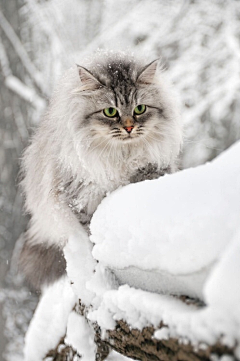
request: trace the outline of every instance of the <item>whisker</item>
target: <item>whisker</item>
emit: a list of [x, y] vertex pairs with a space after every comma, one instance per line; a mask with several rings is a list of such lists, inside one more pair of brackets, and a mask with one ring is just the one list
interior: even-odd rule
[[110, 156], [112, 153], [112, 149], [114, 146], [114, 142], [111, 142], [110, 148], [108, 153], [107, 162], [110, 163]]
[[104, 153], [111, 141], [111, 140], [110, 138], [98, 156], [98, 159], [100, 159], [101, 155], [104, 154]]
[[[106, 142], [106, 141], [105, 137], [102, 141], [103, 142], [98, 143], [95, 147], [91, 148], [89, 154], [91, 154], [95, 149], [99, 147], [105, 142]], [[100, 136], [98, 139], [101, 138]]]

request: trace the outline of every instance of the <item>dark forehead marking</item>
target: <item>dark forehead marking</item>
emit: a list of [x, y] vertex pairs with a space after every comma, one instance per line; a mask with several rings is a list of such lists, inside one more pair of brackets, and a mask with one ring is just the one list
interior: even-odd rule
[[118, 97], [113, 86], [112, 88], [111, 86], [112, 92], [114, 95], [115, 104], [118, 108]]
[[132, 102], [133, 96], [134, 93], [135, 95], [135, 91], [133, 94], [133, 87], [129, 86], [126, 85], [126, 86], [114, 88], [116, 89], [114, 90], [117, 98], [121, 104], [122, 105], [128, 105]]
[[130, 96], [133, 92], [136, 86], [135, 81], [136, 83], [136, 76], [137, 72], [135, 63], [130, 61], [122, 60], [113, 60], [107, 62], [103, 65], [101, 69], [101, 73], [97, 76], [101, 83], [112, 90], [114, 94], [116, 105], [120, 102], [122, 104], [129, 104], [130, 100]]
[[118, 61], [112, 61], [105, 65], [105, 68], [107, 72], [113, 86], [119, 86], [125, 84], [133, 85], [133, 72], [134, 64], [128, 62]]

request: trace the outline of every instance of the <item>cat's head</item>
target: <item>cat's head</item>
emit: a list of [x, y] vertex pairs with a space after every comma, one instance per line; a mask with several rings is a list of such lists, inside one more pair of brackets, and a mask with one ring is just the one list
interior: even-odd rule
[[161, 68], [159, 60], [155, 60], [147, 64], [138, 61], [132, 56], [115, 53], [97, 57], [89, 62], [77, 66], [78, 79], [72, 92], [77, 103], [81, 105], [79, 113], [75, 112], [74, 133], [76, 143], [81, 139], [81, 144], [90, 149], [94, 149], [103, 156], [118, 149], [133, 149], [137, 154], [137, 149], [145, 150], [154, 154], [153, 158], [162, 159], [167, 163], [178, 155], [182, 138], [181, 123], [177, 103], [167, 80]]
[[109, 58], [104, 62], [99, 62], [89, 69], [78, 65], [78, 70], [81, 84], [78, 90], [82, 96], [86, 98], [87, 106], [85, 109], [85, 117], [84, 126], [88, 126], [92, 131], [93, 135], [104, 137], [109, 140], [123, 144], [142, 140], [150, 138], [152, 139], [161, 137], [165, 122], [167, 122], [174, 112], [169, 113], [168, 104], [166, 104], [166, 96], [158, 81], [158, 76], [161, 70], [159, 68], [159, 60], [156, 60], [147, 65], [142, 66], [135, 62], [133, 58], [124, 57], [119, 58], [115, 57]]

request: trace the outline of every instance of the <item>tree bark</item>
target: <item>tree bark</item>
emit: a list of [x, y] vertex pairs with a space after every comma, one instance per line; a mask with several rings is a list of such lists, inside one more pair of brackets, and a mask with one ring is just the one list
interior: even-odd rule
[[[178, 339], [170, 338], [166, 340], [157, 340], [154, 336], [155, 329], [152, 327], [145, 327], [142, 331], [135, 329], [131, 329], [125, 321], [118, 321], [115, 330], [107, 332], [106, 344], [112, 347], [113, 349], [122, 354], [133, 359], [144, 361], [175, 361], [179, 360], [190, 361], [210, 360], [210, 357], [213, 353], [219, 356], [226, 355], [233, 355], [233, 350], [219, 343], [212, 346], [209, 346], [205, 349], [196, 349], [193, 345], [180, 343]], [[162, 327], [166, 327], [166, 325], [161, 324], [158, 329]]]
[[[105, 339], [101, 338], [101, 328], [95, 323], [91, 325], [95, 331], [95, 342], [97, 349], [95, 361], [102, 361], [106, 359], [111, 349], [112, 349], [125, 356], [135, 360], [148, 361], [211, 361], [213, 355], [219, 357], [224, 356], [232, 356], [234, 360], [240, 360], [234, 356], [234, 352], [236, 345], [232, 348], [226, 346], [218, 342], [213, 345], [207, 345], [204, 347], [192, 345], [191, 343], [184, 343], [176, 338], [171, 338], [164, 340], [159, 340], [153, 336], [155, 331], [169, 326], [162, 323], [156, 329], [152, 326], [146, 327], [141, 330], [130, 327], [124, 320], [116, 321], [116, 326], [114, 330], [109, 330], [105, 332]], [[46, 357], [52, 357], [52, 361], [76, 361], [77, 352], [64, 343], [64, 338], [62, 338], [55, 350], [51, 350]], [[87, 317], [87, 311], [80, 303], [81, 307], [76, 308], [76, 312]], [[193, 303], [202, 308], [202, 304], [197, 301]], [[82, 355], [78, 355], [80, 360]]]

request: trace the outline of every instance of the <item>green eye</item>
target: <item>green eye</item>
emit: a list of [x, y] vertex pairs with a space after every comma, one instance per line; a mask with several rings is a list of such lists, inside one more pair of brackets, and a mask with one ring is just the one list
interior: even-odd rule
[[113, 117], [117, 116], [118, 112], [117, 109], [116, 109], [112, 107], [108, 108], [105, 108], [103, 111], [104, 114], [108, 117]]
[[140, 106], [139, 104], [136, 108], [135, 106], [134, 113], [137, 115], [143, 114], [146, 110], [146, 106], [142, 104]]

